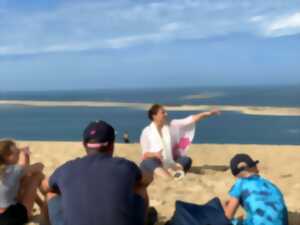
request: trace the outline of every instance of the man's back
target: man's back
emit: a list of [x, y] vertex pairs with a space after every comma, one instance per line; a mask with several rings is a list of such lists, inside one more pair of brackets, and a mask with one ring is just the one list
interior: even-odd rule
[[137, 166], [133, 163], [125, 159], [119, 158], [115, 158], [103, 153], [99, 153], [68, 162], [54, 172], [50, 179], [50, 186], [59, 190], [62, 197], [62, 205], [65, 225], [112, 225], [116, 224], [121, 225], [136, 225], [143, 224], [144, 220], [144, 202], [142, 198], [133, 193], [134, 187], [137, 181], [141, 179], [141, 173]]

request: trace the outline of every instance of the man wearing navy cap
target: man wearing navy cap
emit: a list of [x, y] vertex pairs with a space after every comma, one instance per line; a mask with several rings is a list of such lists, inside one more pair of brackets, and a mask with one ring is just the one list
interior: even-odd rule
[[83, 144], [87, 153], [85, 157], [76, 159], [68, 162], [56, 169], [50, 178], [44, 182], [43, 186], [45, 192], [50, 192], [48, 204], [50, 223], [54, 225], [144, 225], [148, 203], [148, 198], [146, 188], [152, 180], [151, 177], [143, 176], [136, 164], [123, 158], [113, 157], [115, 134], [113, 127], [104, 121], [97, 121], [89, 124], [84, 131], [83, 136]]

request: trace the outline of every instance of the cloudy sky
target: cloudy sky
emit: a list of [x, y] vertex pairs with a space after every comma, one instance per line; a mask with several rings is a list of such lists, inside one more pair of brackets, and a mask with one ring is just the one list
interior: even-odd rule
[[300, 83], [300, 0], [168, 0], [162, 1], [136, 0], [0, 0], [0, 81], [2, 90], [43, 90], [66, 89], [148, 87], [155, 86], [209, 86], [232, 85], [271, 85]]

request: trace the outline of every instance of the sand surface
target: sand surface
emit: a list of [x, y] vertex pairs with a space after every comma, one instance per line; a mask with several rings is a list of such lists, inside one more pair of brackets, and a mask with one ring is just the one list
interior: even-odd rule
[[[245, 106], [223, 105], [166, 105], [165, 108], [169, 111], [205, 111], [210, 110], [213, 108], [217, 108], [223, 111], [229, 111], [236, 112], [249, 115], [258, 115], [281, 116], [300, 116], [300, 107], [282, 107], [260, 106]], [[124, 102], [93, 101], [32, 101], [26, 100], [22, 101], [16, 100], [0, 100], [0, 105], [15, 105], [19, 106], [42, 107], [104, 107], [127, 108], [138, 109], [143, 110], [147, 110], [150, 108], [151, 104], [144, 103]]]
[[[152, 206], [156, 207], [159, 213], [159, 224], [163, 224], [164, 221], [168, 220], [174, 211], [174, 205], [176, 200], [182, 200], [202, 204], [214, 197], [219, 196], [222, 201], [226, 200], [228, 191], [235, 181], [227, 167], [230, 159], [235, 153], [241, 152], [245, 152], [249, 154], [254, 158], [260, 160], [259, 166], [261, 175], [271, 180], [281, 189], [284, 194], [289, 211], [290, 225], [300, 225], [300, 146], [286, 146], [258, 145], [228, 145], [206, 144], [195, 144], [190, 149], [189, 154], [194, 160], [192, 171], [185, 176], [182, 180], [167, 182], [161, 179], [156, 179], [149, 188], [149, 193]], [[32, 154], [32, 162], [41, 162], [45, 164], [45, 173], [49, 175], [60, 165], [73, 158], [83, 156], [84, 152], [80, 142], [27, 142], [21, 141], [18, 145], [24, 145], [28, 144], [31, 148]], [[138, 144], [117, 144], [115, 155], [122, 156], [139, 163], [140, 159], [140, 148]], [[38, 214], [30, 225], [35, 225], [40, 224]], [[243, 214], [243, 210], [239, 210], [237, 214]]]

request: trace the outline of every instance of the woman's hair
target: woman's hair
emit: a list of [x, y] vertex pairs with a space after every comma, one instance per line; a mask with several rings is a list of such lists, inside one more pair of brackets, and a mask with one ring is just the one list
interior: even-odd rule
[[14, 146], [15, 146], [15, 142], [12, 140], [0, 140], [0, 178], [2, 178], [7, 166], [7, 164], [5, 162], [5, 157], [9, 154], [11, 153], [11, 147]]
[[163, 106], [159, 104], [153, 104], [148, 111], [148, 117], [152, 122], [153, 118], [153, 115], [156, 115], [159, 110], [159, 109], [163, 108]]

